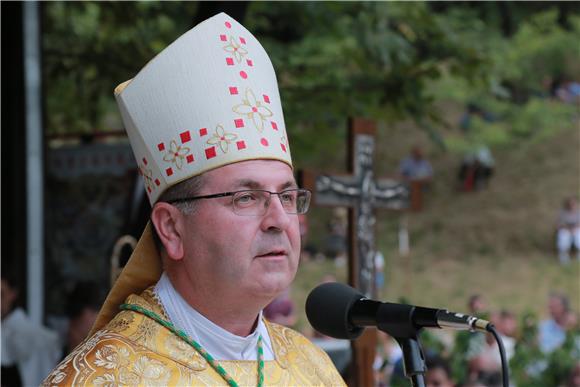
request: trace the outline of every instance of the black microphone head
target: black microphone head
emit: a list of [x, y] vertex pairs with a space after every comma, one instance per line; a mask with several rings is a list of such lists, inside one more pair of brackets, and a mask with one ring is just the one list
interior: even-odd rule
[[309, 321], [313, 328], [325, 335], [340, 339], [355, 339], [362, 334], [364, 328], [353, 325], [349, 320], [349, 313], [353, 305], [364, 296], [350, 286], [336, 282], [322, 284], [313, 289], [307, 298], [306, 303], [306, 314]]

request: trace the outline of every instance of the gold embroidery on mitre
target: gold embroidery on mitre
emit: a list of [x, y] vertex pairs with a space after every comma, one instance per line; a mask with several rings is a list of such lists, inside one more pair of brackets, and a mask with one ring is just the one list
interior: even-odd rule
[[175, 140], [171, 140], [169, 149], [165, 151], [165, 154], [163, 158], [164, 161], [169, 162], [176, 166], [180, 171], [182, 167], [186, 156], [190, 153], [190, 149], [191, 148], [176, 144], [178, 143]]
[[268, 108], [262, 104], [262, 102], [256, 99], [255, 95], [251, 89], [247, 88], [245, 94], [245, 98], [243, 99], [241, 104], [236, 105], [231, 109], [236, 113], [246, 116], [252, 121], [256, 129], [261, 133], [263, 132], [264, 128], [264, 121], [273, 115], [272, 111]]
[[229, 146], [232, 142], [238, 138], [237, 134], [230, 133], [226, 133], [221, 125], [217, 125], [214, 134], [211, 138], [207, 140], [207, 144], [212, 145], [218, 145], [224, 154], [228, 152]]
[[152, 170], [153, 169], [145, 167], [143, 164], [139, 164], [139, 169], [143, 178], [146, 188], [150, 191], [155, 188], [152, 175]]
[[248, 51], [235, 41], [233, 37], [231, 35], [230, 37], [229, 44], [223, 47], [223, 49], [227, 52], [232, 54], [236, 60], [237, 63], [241, 63], [242, 59], [248, 54]]

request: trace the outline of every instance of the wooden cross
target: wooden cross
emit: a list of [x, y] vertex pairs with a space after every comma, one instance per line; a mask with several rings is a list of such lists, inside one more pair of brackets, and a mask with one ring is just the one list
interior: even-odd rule
[[[302, 185], [313, 191], [313, 201], [314, 205], [349, 207], [349, 266], [348, 280], [350, 285], [356, 288], [369, 298], [376, 298], [375, 278], [375, 230], [376, 218], [374, 214], [374, 208], [384, 208], [394, 210], [401, 210], [409, 208], [410, 192], [406, 185], [391, 179], [374, 179], [373, 160], [375, 144], [376, 123], [365, 119], [349, 119], [348, 168], [351, 174], [333, 176], [306, 171], [302, 171]], [[377, 342], [376, 330], [367, 329], [363, 335], [352, 343], [354, 363], [352, 369], [354, 376], [353, 380], [357, 386], [369, 386], [374, 384], [372, 367]]]

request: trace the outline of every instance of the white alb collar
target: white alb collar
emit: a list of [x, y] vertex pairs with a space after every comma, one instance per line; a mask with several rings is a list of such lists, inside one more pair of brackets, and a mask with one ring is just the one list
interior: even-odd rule
[[257, 354], [257, 345], [259, 334], [263, 338], [264, 360], [271, 360], [275, 359], [270, 338], [262, 317], [262, 312], [260, 312], [256, 329], [249, 335], [245, 337], [238, 336], [226, 330], [212, 322], [188, 304], [174, 288], [165, 272], [155, 287], [155, 292], [171, 322], [178, 328], [182, 330], [198, 343], [217, 360], [256, 360]]

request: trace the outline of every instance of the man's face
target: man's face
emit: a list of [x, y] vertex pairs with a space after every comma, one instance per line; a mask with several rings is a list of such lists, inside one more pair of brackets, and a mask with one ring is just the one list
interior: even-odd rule
[[428, 371], [426, 375], [426, 387], [453, 387], [454, 384], [449, 380], [449, 378], [444, 369], [440, 368], [435, 368]]
[[[240, 216], [233, 212], [231, 196], [227, 197], [200, 200], [193, 214], [185, 216], [186, 235], [184, 239], [185, 257], [185, 269], [191, 283], [191, 289], [201, 291], [206, 294], [211, 291], [214, 296], [237, 297], [240, 303], [251, 298], [267, 302], [290, 284], [294, 277], [297, 269], [300, 249], [300, 239], [298, 215], [285, 213], [277, 196], [273, 194], [266, 215], [256, 216]], [[232, 164], [207, 172], [205, 176], [205, 184], [199, 195], [205, 195], [249, 189], [260, 189], [276, 192], [297, 187], [292, 172], [288, 165], [282, 162], [270, 160], [252, 160]]]
[[558, 319], [565, 315], [566, 312], [565, 307], [563, 303], [560, 299], [559, 297], [550, 297], [549, 299], [548, 308], [551, 315], [554, 319]]
[[14, 303], [17, 297], [17, 291], [12, 288], [8, 283], [8, 282], [3, 279], [1, 281], [1, 292], [0, 290], [1, 300], [0, 304], [1, 308], [1, 317], [2, 319], [8, 315], [11, 310]]

